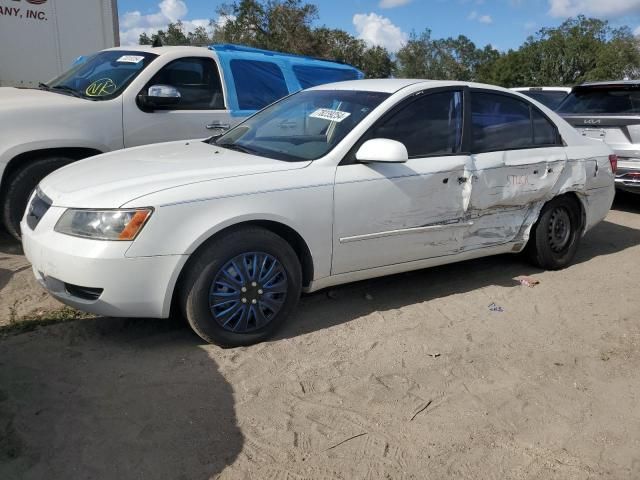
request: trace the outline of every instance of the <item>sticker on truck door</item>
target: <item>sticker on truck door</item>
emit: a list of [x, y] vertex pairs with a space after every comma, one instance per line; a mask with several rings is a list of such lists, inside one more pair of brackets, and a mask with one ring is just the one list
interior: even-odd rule
[[98, 97], [107, 96], [112, 94], [116, 91], [117, 87], [115, 83], [112, 79], [106, 78], [95, 81], [88, 86], [85, 92], [87, 96], [92, 97]]

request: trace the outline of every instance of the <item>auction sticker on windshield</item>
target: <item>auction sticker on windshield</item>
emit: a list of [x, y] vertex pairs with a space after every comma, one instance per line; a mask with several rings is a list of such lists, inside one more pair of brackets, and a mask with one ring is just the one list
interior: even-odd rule
[[144, 60], [144, 56], [129, 55], [125, 55], [118, 58], [117, 62], [120, 63], [132, 63], [136, 64]]
[[330, 121], [341, 122], [347, 118], [352, 114], [350, 113], [336, 110], [328, 109], [319, 109], [308, 116], [311, 118], [315, 118], [322, 119]]

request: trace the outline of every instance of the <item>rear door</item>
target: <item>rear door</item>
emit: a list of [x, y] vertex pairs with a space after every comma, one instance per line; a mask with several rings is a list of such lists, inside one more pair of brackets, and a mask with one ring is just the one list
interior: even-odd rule
[[532, 204], [544, 198], [556, 184], [566, 161], [567, 155], [556, 127], [543, 113], [530, 103], [514, 95], [491, 90], [472, 89], [470, 103], [472, 131], [470, 148], [474, 167], [471, 196], [468, 212], [469, 219], [473, 224], [465, 239], [465, 249], [471, 249], [507, 243], [515, 238], [530, 211]]

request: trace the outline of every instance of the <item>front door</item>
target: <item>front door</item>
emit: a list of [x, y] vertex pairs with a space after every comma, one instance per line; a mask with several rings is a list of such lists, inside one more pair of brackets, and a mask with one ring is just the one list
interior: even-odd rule
[[379, 122], [363, 137], [362, 141], [373, 138], [387, 138], [402, 142], [407, 148], [410, 160], [404, 164], [360, 163], [349, 159], [337, 168], [334, 197], [334, 249], [332, 275], [452, 254], [459, 251], [468, 224], [464, 218], [470, 185], [467, 173], [471, 157], [461, 153], [463, 91], [444, 90], [423, 93], [402, 104]]
[[234, 121], [225, 104], [223, 89], [217, 65], [212, 57], [186, 57], [168, 63], [153, 77], [143, 90], [147, 90], [151, 85], [168, 85], [176, 88], [182, 94], [179, 103], [170, 107], [148, 111], [142, 109], [136, 99], [130, 98], [125, 99], [123, 110], [124, 142], [126, 148], [135, 146], [168, 141], [210, 137], [209, 136], [223, 131], [217, 127], [227, 128], [238, 122], [239, 118]]

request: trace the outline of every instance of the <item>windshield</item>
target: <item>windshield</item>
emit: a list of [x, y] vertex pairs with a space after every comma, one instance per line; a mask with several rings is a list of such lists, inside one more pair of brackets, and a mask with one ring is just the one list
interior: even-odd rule
[[97, 53], [46, 84], [41, 84], [41, 88], [57, 91], [93, 100], [107, 100], [117, 97], [135, 77], [155, 59], [157, 55], [145, 52], [116, 50]]
[[627, 85], [619, 86], [609, 86], [603, 86], [584, 88], [578, 88], [573, 91], [558, 108], [558, 113], [571, 114], [602, 114], [625, 115], [635, 115], [640, 114], [640, 86], [631, 86]]
[[268, 107], [216, 140], [216, 144], [220, 146], [285, 161], [308, 161], [320, 158], [328, 153], [375, 108], [391, 94], [386, 93], [340, 90], [314, 90], [297, 93]]
[[552, 91], [548, 90], [544, 91], [540, 90], [531, 90], [527, 91], [519, 92], [529, 97], [534, 99], [553, 110], [554, 110], [561, 104], [563, 100], [567, 97], [568, 93], [563, 91]]

